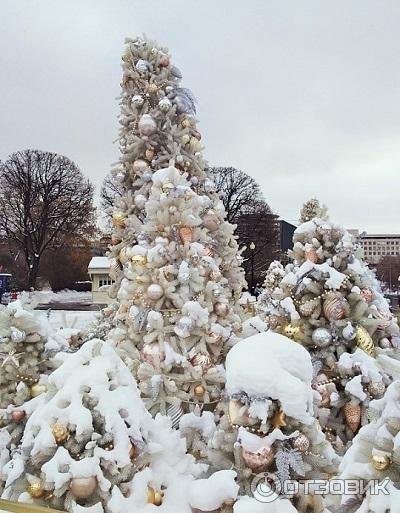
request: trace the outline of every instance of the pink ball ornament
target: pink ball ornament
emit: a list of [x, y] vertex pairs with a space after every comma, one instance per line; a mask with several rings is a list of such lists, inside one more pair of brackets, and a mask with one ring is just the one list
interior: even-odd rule
[[229, 311], [229, 307], [227, 304], [219, 302], [217, 302], [214, 307], [214, 310], [217, 315], [222, 317], [226, 317]]
[[252, 452], [242, 448], [242, 456], [245, 463], [247, 467], [256, 473], [261, 472], [267, 469], [271, 464], [274, 460], [275, 454], [274, 448], [268, 446], [267, 447], [263, 447], [256, 452]]
[[145, 362], [153, 366], [157, 362], [161, 362], [165, 360], [165, 351], [161, 350], [160, 346], [158, 342], [153, 343], [145, 345], [142, 350], [142, 357]]
[[77, 478], [73, 478], [70, 485], [70, 489], [72, 494], [77, 498], [83, 499], [87, 498], [91, 496], [95, 490], [97, 486], [97, 481], [96, 477], [92, 476], [91, 477]]
[[315, 248], [311, 248], [311, 249], [305, 251], [305, 259], [310, 261], [314, 263], [318, 262], [318, 257]]
[[361, 291], [361, 295], [366, 302], [369, 303], [372, 301], [373, 297], [373, 292], [368, 288], [362, 288]]
[[13, 410], [11, 414], [12, 420], [16, 422], [20, 422], [25, 418], [26, 414], [24, 410]]
[[216, 231], [218, 228], [220, 223], [218, 218], [214, 213], [208, 212], [210, 213], [206, 213], [203, 219], [203, 225], [210, 231]]
[[164, 67], [168, 67], [170, 63], [170, 60], [168, 55], [164, 54], [163, 53], [160, 57], [159, 62], [160, 66]]
[[147, 294], [148, 298], [154, 301], [158, 300], [159, 299], [164, 295], [164, 291], [162, 287], [160, 285], [156, 284], [152, 284], [148, 287], [147, 292]]

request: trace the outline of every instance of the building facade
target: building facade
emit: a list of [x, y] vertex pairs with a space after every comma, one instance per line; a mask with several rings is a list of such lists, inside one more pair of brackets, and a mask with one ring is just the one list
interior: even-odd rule
[[368, 234], [364, 232], [361, 233], [357, 230], [349, 230], [352, 235], [354, 235], [364, 251], [365, 260], [372, 265], [377, 265], [382, 258], [386, 256], [400, 257], [400, 234]]

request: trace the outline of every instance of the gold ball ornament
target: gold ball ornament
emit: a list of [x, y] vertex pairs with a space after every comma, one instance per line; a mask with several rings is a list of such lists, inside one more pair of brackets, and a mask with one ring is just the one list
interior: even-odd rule
[[194, 387], [194, 395], [198, 398], [202, 398], [204, 395], [206, 391], [205, 387], [203, 385], [199, 384]]
[[57, 444], [61, 444], [68, 440], [68, 439], [70, 435], [69, 431], [66, 426], [61, 425], [63, 424], [56, 423], [51, 428], [53, 436]]
[[187, 128], [191, 127], [191, 123], [189, 119], [185, 118], [181, 123], [181, 125], [183, 128]]
[[126, 217], [122, 212], [114, 212], [112, 216], [112, 223], [115, 227], [119, 228], [123, 228], [125, 227]]
[[158, 92], [159, 88], [156, 83], [150, 83], [147, 88], [147, 92], [150, 94], [156, 94]]
[[372, 456], [372, 460], [371, 461], [374, 468], [378, 471], [383, 471], [387, 469], [388, 469], [392, 462], [391, 458], [387, 455], [379, 455], [377, 454]]
[[245, 463], [248, 468], [257, 473], [267, 469], [270, 464], [274, 461], [275, 453], [274, 449], [268, 445], [267, 447], [263, 447], [257, 451], [253, 452], [242, 448], [242, 456]]
[[97, 481], [96, 477], [92, 476], [90, 477], [78, 478], [74, 478], [71, 480], [70, 487], [71, 493], [77, 498], [83, 499], [87, 498], [91, 496], [95, 490], [97, 486]]
[[356, 330], [356, 334], [355, 341], [357, 346], [370, 356], [374, 356], [375, 352], [375, 348], [374, 343], [372, 338], [366, 329], [362, 326], [358, 326]]
[[142, 255], [136, 255], [132, 256], [131, 260], [134, 265], [139, 265], [144, 266], [147, 264], [147, 260], [146, 256]]
[[162, 503], [162, 493], [159, 491], [149, 486], [148, 485], [147, 502], [156, 506], [160, 506]]
[[29, 484], [27, 490], [31, 497], [34, 498], [40, 498], [44, 495], [45, 491], [43, 487], [43, 483], [39, 480]]
[[293, 324], [288, 324], [284, 326], [283, 331], [283, 335], [295, 341], [297, 339], [301, 332], [300, 327], [292, 325]]
[[30, 391], [31, 397], [36, 397], [47, 391], [47, 386], [43, 384], [35, 383], [30, 387]]

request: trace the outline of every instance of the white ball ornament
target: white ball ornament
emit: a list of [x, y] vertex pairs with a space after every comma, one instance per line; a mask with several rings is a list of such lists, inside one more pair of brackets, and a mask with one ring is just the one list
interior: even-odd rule
[[147, 291], [147, 295], [149, 299], [153, 300], [157, 300], [159, 299], [163, 296], [164, 292], [163, 288], [158, 284], [152, 284], [148, 287]]
[[147, 114], [143, 114], [140, 119], [138, 125], [139, 130], [142, 135], [149, 136], [155, 133], [157, 129], [157, 125], [154, 119], [151, 115]]
[[136, 159], [133, 164], [133, 168], [135, 172], [136, 173], [141, 175], [142, 174], [149, 169], [149, 166], [147, 162], [143, 159]]
[[144, 100], [142, 96], [138, 95], [134, 95], [132, 98], [132, 102], [135, 106], [140, 107], [144, 104]]
[[143, 60], [144, 59], [139, 59], [136, 64], [135, 66], [136, 70], [142, 73], [146, 72], [148, 68], [148, 64], [147, 61]]
[[325, 328], [318, 328], [313, 331], [312, 336], [312, 341], [319, 347], [326, 347], [330, 344], [332, 340], [332, 336], [329, 330]]
[[140, 209], [143, 209], [145, 205], [147, 200], [145, 196], [141, 194], [137, 194], [134, 200], [134, 202], [136, 207]]
[[163, 112], [168, 112], [172, 106], [172, 105], [171, 101], [167, 98], [164, 98], [160, 100], [158, 105], [159, 109]]

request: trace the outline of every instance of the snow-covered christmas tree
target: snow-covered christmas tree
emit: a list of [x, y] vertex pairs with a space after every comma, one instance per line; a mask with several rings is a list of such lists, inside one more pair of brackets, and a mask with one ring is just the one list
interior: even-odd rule
[[[323, 499], [302, 493], [303, 482], [315, 478], [326, 479], [334, 475], [337, 469], [338, 457], [322, 432], [318, 422], [313, 415], [312, 363], [309, 354], [302, 346], [279, 334], [270, 332], [253, 336], [236, 344], [229, 352], [226, 361], [226, 372], [227, 416], [222, 419], [211, 443], [214, 452], [210, 457], [211, 461], [217, 454], [219, 463], [226, 468], [228, 464], [237, 471], [241, 497], [236, 505], [246, 504], [248, 513], [262, 511], [282, 511], [289, 497], [298, 512], [323, 511]], [[266, 502], [255, 484], [267, 485], [264, 479], [258, 480], [263, 472], [271, 484], [276, 487], [276, 504], [264, 504], [264, 509], [259, 509], [257, 502]], [[294, 496], [290, 497], [287, 484], [289, 480], [297, 482], [299, 487]]]
[[[399, 372], [398, 360], [399, 328], [380, 289], [379, 283], [362, 258], [362, 251], [345, 229], [331, 222], [325, 217], [314, 217], [300, 225], [294, 233], [294, 246], [289, 256], [294, 260], [285, 269], [278, 263], [272, 263], [265, 279], [264, 291], [258, 299], [258, 313], [271, 329], [281, 333], [304, 345], [311, 354], [315, 373], [314, 386], [319, 394], [319, 420], [332, 439], [337, 441], [338, 447], [352, 438], [362, 424], [368, 421], [367, 414], [369, 398], [380, 398], [393, 377], [397, 377]], [[324, 210], [313, 211], [325, 216]]]
[[374, 416], [374, 420], [362, 428], [353, 440], [352, 446], [347, 451], [342, 461], [338, 478], [344, 482], [353, 482], [353, 488], [348, 487], [348, 493], [341, 497], [342, 506], [336, 510], [345, 513], [383, 513], [400, 511], [400, 492], [398, 488], [400, 480], [400, 381], [395, 381], [388, 387], [383, 399], [371, 401], [370, 406]]
[[[22, 294], [20, 298], [6, 306], [0, 306], [0, 451], [0, 490], [4, 483], [1, 469], [10, 456], [10, 452], [19, 444], [28, 414], [41, 400], [41, 395], [46, 389], [46, 375], [53, 369], [52, 355], [64, 345], [64, 341], [53, 333], [46, 319], [40, 318], [34, 310], [34, 302], [30, 299], [28, 294]], [[29, 404], [27, 408], [23, 407], [24, 403]]]
[[234, 481], [235, 473], [230, 470], [218, 472], [204, 479], [198, 479], [207, 469], [205, 465], [196, 463], [194, 457], [186, 453], [186, 443], [173, 428], [169, 419], [158, 414], [154, 420], [145, 408], [132, 375], [111, 347], [99, 340], [87, 341], [76, 353], [61, 353], [56, 357], [63, 363], [48, 377], [48, 389], [41, 404], [32, 411], [27, 423], [21, 443], [3, 470], [6, 480], [3, 498], [52, 506], [59, 509], [76, 512], [143, 513], [157, 511], [168, 513], [191, 513], [196, 510], [213, 511], [223, 506], [224, 502], [235, 499], [238, 488]]
[[224, 382], [223, 361], [228, 348], [241, 328], [240, 307], [235, 302], [240, 296], [245, 283], [240, 265], [241, 259], [234, 234], [234, 227], [224, 220], [224, 208], [207, 173], [201, 151], [200, 134], [196, 126], [194, 99], [190, 91], [180, 86], [181, 73], [172, 63], [167, 50], [146, 39], [136, 38], [127, 42], [122, 65], [123, 70], [120, 125], [120, 161], [113, 172], [121, 184], [123, 195], [117, 202], [113, 217], [114, 226], [111, 270], [115, 283], [111, 292], [116, 297], [116, 303], [108, 312], [108, 321], [114, 325], [108, 337], [133, 370], [146, 404], [152, 413], [168, 413], [177, 423], [183, 412], [192, 411], [195, 407], [213, 409], [219, 401]]

